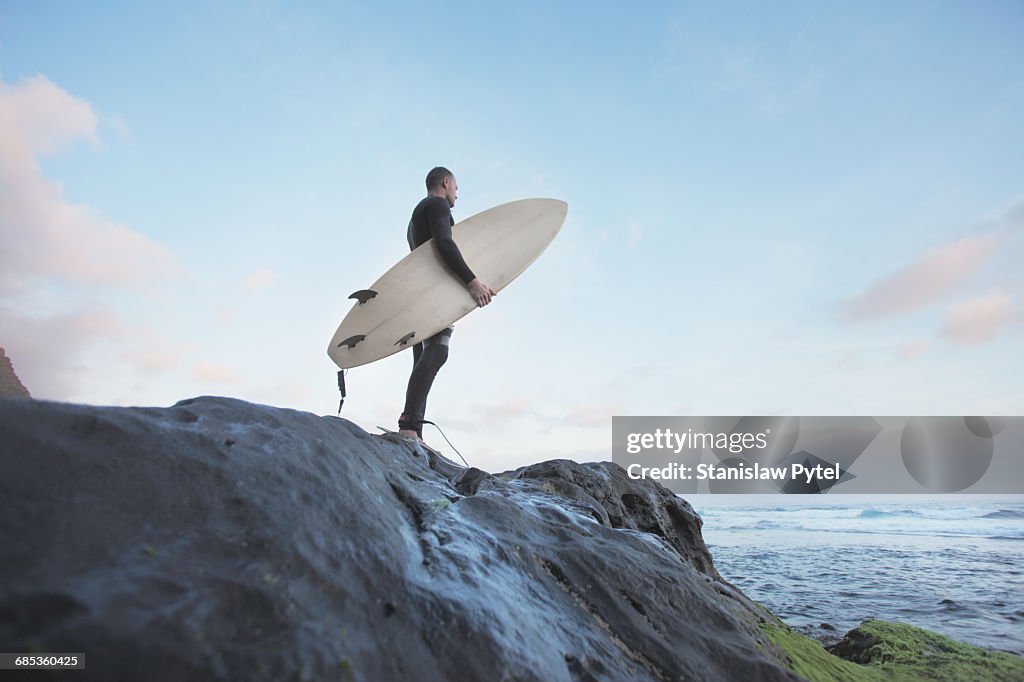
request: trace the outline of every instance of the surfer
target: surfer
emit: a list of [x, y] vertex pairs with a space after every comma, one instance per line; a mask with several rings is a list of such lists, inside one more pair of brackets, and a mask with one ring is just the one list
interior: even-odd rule
[[[482, 307], [490, 303], [496, 292], [476, 276], [466, 263], [452, 236], [453, 218], [451, 212], [457, 198], [458, 185], [454, 174], [445, 167], [434, 167], [426, 177], [427, 196], [414, 208], [407, 232], [407, 239], [411, 251], [432, 238], [437, 250], [451, 274], [463, 283], [478, 306]], [[447, 360], [453, 327], [449, 327], [413, 347], [414, 364], [408, 383], [405, 406], [398, 422], [400, 435], [422, 439], [422, 427], [428, 395], [437, 372]]]

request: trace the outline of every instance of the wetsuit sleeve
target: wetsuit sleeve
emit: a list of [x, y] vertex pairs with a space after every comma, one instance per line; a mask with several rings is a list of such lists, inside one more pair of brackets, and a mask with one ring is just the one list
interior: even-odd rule
[[475, 279], [475, 275], [466, 263], [459, 249], [452, 236], [452, 219], [449, 211], [438, 202], [437, 207], [431, 206], [428, 216], [432, 238], [444, 262], [454, 274], [466, 284]]

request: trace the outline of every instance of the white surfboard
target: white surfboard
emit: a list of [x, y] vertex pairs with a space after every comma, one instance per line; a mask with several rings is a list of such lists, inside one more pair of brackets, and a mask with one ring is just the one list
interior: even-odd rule
[[[477, 307], [466, 286], [448, 270], [430, 240], [408, 254], [368, 288], [350, 295], [358, 301], [343, 320], [332, 338], [328, 348], [328, 355], [342, 369], [363, 365], [391, 355], [426, 339], [463, 317]], [[558, 233], [567, 215], [567, 203], [552, 199], [523, 199], [491, 208], [456, 224], [453, 228], [453, 237], [468, 265], [477, 277], [499, 292], [536, 260]]]

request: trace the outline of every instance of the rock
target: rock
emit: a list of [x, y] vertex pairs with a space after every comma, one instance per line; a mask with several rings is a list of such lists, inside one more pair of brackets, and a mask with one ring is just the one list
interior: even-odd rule
[[10, 359], [6, 354], [3, 348], [0, 348], [0, 398], [30, 398], [31, 396], [26, 387], [22, 384], [17, 375]]
[[656, 483], [631, 481], [617, 464], [552, 461], [493, 476], [477, 470], [453, 480], [436, 470], [420, 448], [369, 434], [348, 421], [221, 398], [197, 398], [165, 409], [97, 407], [0, 399], [0, 493], [0, 651], [85, 652], [87, 667], [75, 679], [118, 680], [798, 680], [761, 627], [773, 617], [717, 575], [693, 508]]
[[913, 626], [875, 620], [870, 620], [853, 629], [837, 644], [824, 648], [819, 643], [798, 634], [778, 621], [767, 621], [762, 629], [790, 663], [794, 671], [813, 681], [877, 682], [886, 680], [947, 682], [951, 680], [978, 682], [1018, 682], [1024, 678], [1024, 658], [1011, 653], [986, 651]]
[[849, 661], [864, 665], [871, 669], [880, 669], [908, 676], [916, 676], [920, 679], [949, 680], [982, 680], [1018, 682], [1024, 678], [1024, 657], [1004, 652], [994, 652], [956, 641], [939, 634], [909, 625], [876, 620], [869, 620], [848, 632], [841, 641], [828, 648], [831, 653]]
[[723, 582], [712, 562], [712, 558], [701, 535], [702, 522], [690, 505], [660, 484], [641, 485], [627, 476], [624, 469], [604, 463], [598, 465], [580, 464], [566, 460], [555, 460], [525, 467], [515, 471], [516, 478], [532, 483], [534, 488], [575, 502], [580, 510], [591, 515], [603, 525], [651, 533], [667, 542], [684, 561], [716, 581]]

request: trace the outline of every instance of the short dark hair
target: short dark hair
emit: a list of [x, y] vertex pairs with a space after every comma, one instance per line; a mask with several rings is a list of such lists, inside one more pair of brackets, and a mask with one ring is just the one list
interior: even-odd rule
[[432, 169], [428, 174], [426, 178], [426, 186], [428, 191], [430, 191], [440, 187], [446, 177], [454, 177], [454, 175], [451, 171], [444, 167], [439, 166]]

